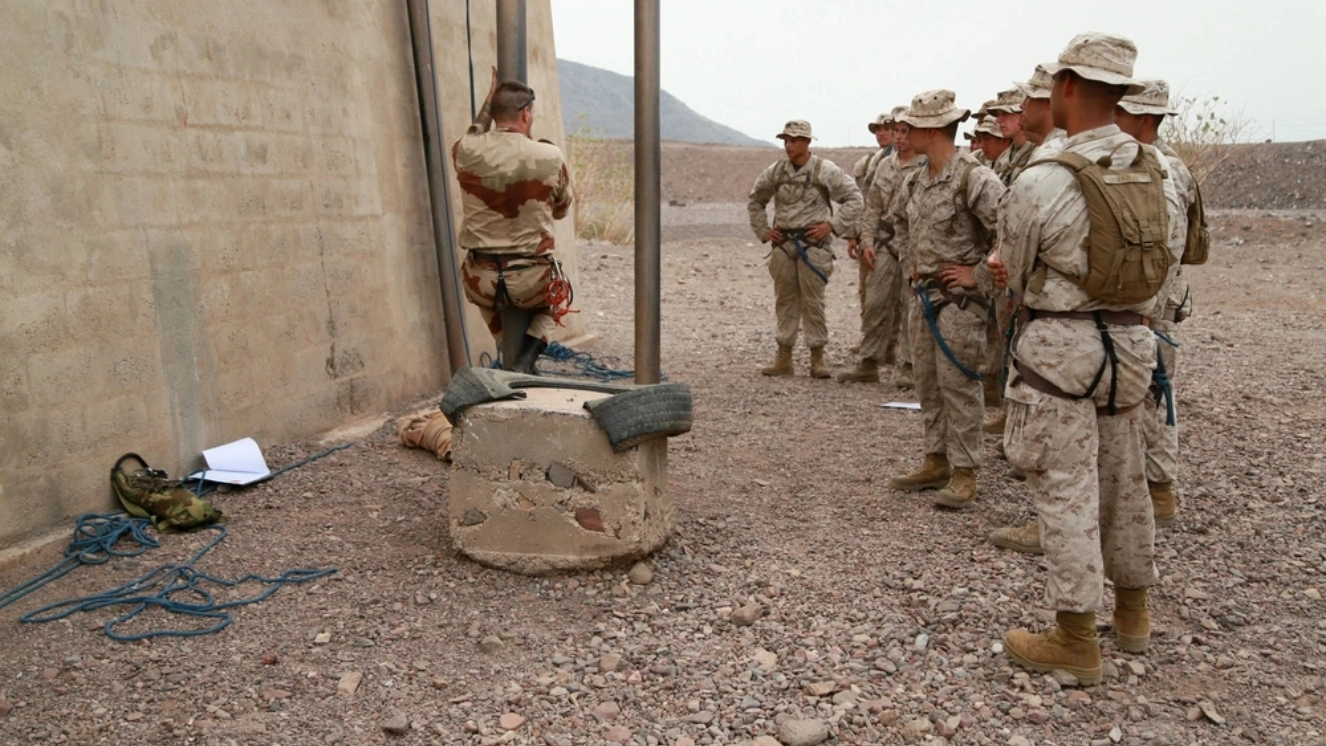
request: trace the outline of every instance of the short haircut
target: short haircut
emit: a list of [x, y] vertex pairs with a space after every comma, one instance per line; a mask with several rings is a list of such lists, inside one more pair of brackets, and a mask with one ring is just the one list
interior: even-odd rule
[[955, 141], [961, 120], [957, 120], [948, 124], [941, 128], [941, 130], [949, 141]]
[[491, 113], [495, 121], [510, 121], [517, 118], [520, 111], [534, 102], [535, 96], [533, 89], [522, 83], [513, 80], [502, 82], [493, 94], [491, 105]]
[[1067, 74], [1075, 78], [1077, 85], [1085, 90], [1088, 98], [1103, 103], [1108, 103], [1110, 108], [1115, 107], [1128, 91], [1127, 86], [1110, 84], [1086, 78], [1070, 69], [1065, 69], [1059, 74]]

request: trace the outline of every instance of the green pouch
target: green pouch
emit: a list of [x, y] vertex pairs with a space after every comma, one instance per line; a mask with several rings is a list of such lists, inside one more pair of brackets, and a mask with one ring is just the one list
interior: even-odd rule
[[[159, 531], [166, 532], [197, 528], [219, 520], [223, 514], [211, 502], [170, 479], [164, 471], [153, 469], [137, 454], [129, 453], [121, 457], [111, 469], [110, 477], [113, 490], [125, 510], [136, 517], [150, 518]], [[136, 461], [141, 468], [131, 471], [124, 469], [125, 461]]]

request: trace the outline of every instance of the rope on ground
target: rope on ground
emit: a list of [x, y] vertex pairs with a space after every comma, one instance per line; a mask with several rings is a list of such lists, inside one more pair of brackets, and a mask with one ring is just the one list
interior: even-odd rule
[[[594, 378], [601, 381], [610, 381], [634, 378], [634, 370], [613, 368], [603, 363], [616, 363], [619, 359], [614, 356], [605, 356], [601, 362], [586, 352], [573, 350], [559, 343], [554, 341], [543, 351], [543, 356], [557, 362], [570, 365], [574, 369], [566, 374], [581, 377]], [[666, 381], [666, 375], [661, 378]]]
[[[64, 551], [65, 559], [55, 567], [0, 595], [0, 609], [5, 607], [83, 565], [95, 565], [107, 563], [112, 557], [130, 557], [143, 554], [147, 549], [159, 547], [160, 541], [146, 533], [152, 522], [144, 518], [129, 518], [122, 513], [98, 514], [90, 513], [77, 517], [73, 539]], [[113, 546], [126, 536], [139, 545], [136, 550], [117, 550]]]

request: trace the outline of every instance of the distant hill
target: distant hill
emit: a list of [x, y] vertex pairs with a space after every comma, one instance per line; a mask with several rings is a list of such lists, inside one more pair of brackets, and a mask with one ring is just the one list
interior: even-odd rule
[[[561, 104], [565, 129], [568, 135], [584, 130], [592, 136], [615, 139], [632, 139], [634, 127], [634, 84], [632, 78], [605, 70], [570, 61], [558, 59], [558, 66], [561, 94]], [[662, 140], [737, 145], [771, 145], [713, 121], [697, 113], [666, 91], [662, 91], [660, 97], [660, 125]]]

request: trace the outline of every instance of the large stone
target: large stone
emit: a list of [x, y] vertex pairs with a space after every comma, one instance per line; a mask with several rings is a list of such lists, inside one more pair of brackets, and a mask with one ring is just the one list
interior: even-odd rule
[[[526, 388], [527, 398], [473, 406], [458, 416], [454, 432], [450, 489], [450, 523], [452, 540], [459, 551], [483, 564], [528, 574], [593, 569], [651, 553], [668, 540], [675, 526], [675, 510], [667, 492], [667, 439], [656, 439], [615, 454], [606, 435], [582, 405], [607, 395], [566, 389]], [[509, 466], [517, 461], [526, 467], [515, 473]]]
[[809, 720], [790, 720], [785, 722], [778, 728], [777, 739], [786, 746], [815, 746], [826, 740], [830, 733], [828, 725], [823, 720], [813, 719]]

